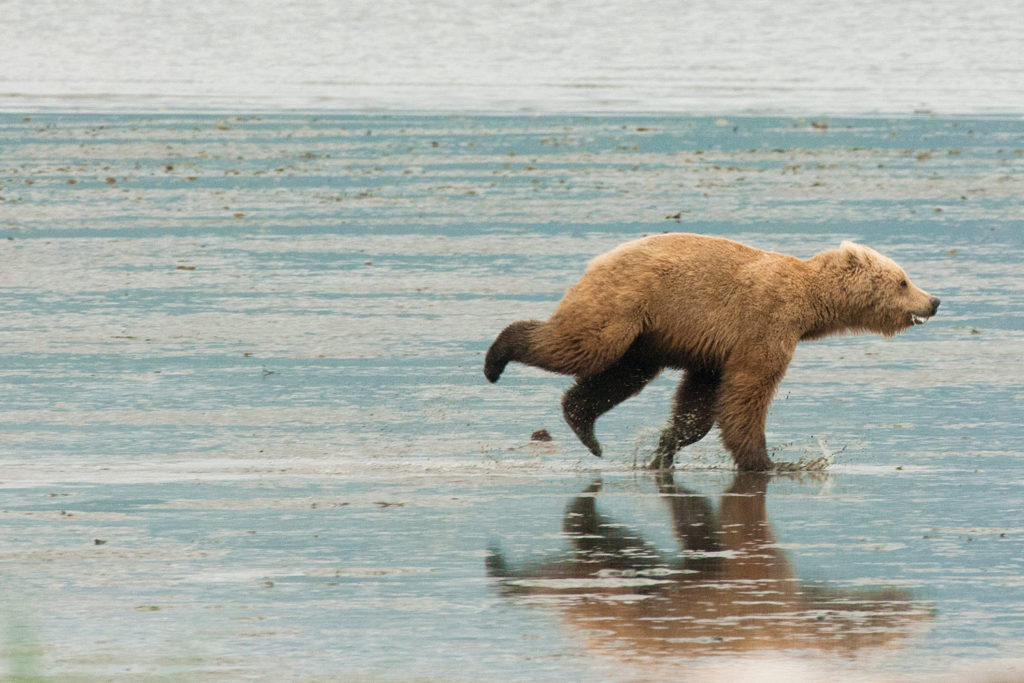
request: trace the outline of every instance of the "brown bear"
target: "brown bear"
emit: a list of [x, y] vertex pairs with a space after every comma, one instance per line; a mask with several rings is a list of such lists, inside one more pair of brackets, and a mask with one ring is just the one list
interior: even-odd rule
[[844, 332], [877, 332], [889, 337], [934, 315], [940, 301], [912, 284], [903, 270], [892, 260], [870, 248], [850, 242], [806, 259], [764, 251], [728, 239], [683, 233], [665, 233], [628, 242], [592, 260], [579, 282], [570, 288], [548, 321], [525, 320], [510, 324], [500, 334], [486, 353], [484, 374], [491, 383], [497, 381], [508, 362], [515, 361], [577, 378], [562, 400], [565, 419], [584, 445], [598, 457], [602, 450], [592, 431], [597, 417], [638, 392], [666, 366], [686, 371], [675, 395], [673, 411], [649, 466], [658, 470], [671, 467], [677, 450], [704, 437], [717, 421], [723, 442], [740, 470], [764, 471], [773, 468], [764, 442], [767, 408], [799, 342]]

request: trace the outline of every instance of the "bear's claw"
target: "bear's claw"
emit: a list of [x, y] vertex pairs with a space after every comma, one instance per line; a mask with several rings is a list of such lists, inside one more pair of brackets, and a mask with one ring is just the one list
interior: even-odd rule
[[593, 432], [593, 423], [587, 424], [578, 424], [568, 420], [567, 421], [582, 444], [587, 447], [590, 452], [597, 457], [602, 457], [602, 449]]
[[593, 454], [598, 457], [602, 457], [602, 449], [594, 434], [594, 418], [581, 410], [574, 400], [575, 387], [567, 392], [563, 398], [563, 415], [565, 420], [579, 440]]

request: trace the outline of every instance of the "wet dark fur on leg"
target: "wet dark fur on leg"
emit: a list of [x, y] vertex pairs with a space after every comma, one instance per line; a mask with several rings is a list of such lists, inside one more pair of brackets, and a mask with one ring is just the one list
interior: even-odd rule
[[580, 378], [565, 394], [562, 401], [564, 418], [580, 440], [594, 455], [601, 457], [601, 447], [594, 435], [594, 423], [598, 417], [623, 401], [636, 394], [661, 371], [661, 367], [646, 359], [634, 348], [612, 366], [600, 373]]
[[715, 404], [722, 374], [716, 370], [701, 370], [687, 370], [676, 392], [673, 403], [673, 412], [668, 425], [663, 430], [652, 460], [647, 465], [648, 469], [664, 470], [672, 467], [675, 455], [680, 449], [701, 439], [711, 430], [716, 418]]

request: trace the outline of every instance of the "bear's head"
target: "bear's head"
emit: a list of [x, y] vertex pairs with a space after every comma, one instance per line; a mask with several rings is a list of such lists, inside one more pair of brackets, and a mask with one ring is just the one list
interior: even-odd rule
[[891, 336], [913, 325], [920, 324], [935, 314], [940, 301], [912, 283], [902, 268], [891, 259], [868, 247], [844, 240], [834, 258], [838, 260], [846, 325], [851, 329], [860, 329]]

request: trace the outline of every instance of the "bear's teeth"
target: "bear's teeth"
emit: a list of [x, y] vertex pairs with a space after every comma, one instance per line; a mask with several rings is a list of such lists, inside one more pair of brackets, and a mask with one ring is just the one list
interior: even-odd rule
[[912, 323], [915, 325], [925, 324], [926, 318], [923, 318], [917, 315], [912, 314]]

